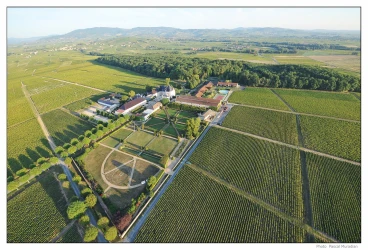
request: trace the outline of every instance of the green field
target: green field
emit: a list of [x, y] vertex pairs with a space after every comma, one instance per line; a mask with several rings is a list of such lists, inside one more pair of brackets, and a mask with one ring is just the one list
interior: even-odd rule
[[46, 157], [52, 155], [49, 144], [42, 131], [37, 121], [38, 120], [33, 119], [11, 128], [7, 128], [7, 154], [8, 176], [15, 174], [16, 171], [22, 168], [27, 168], [41, 156]]
[[86, 88], [74, 85], [69, 84], [61, 87], [56, 88], [43, 92], [39, 94], [32, 95], [31, 97], [40, 113], [48, 112], [49, 111], [76, 101], [77, 100], [83, 99], [94, 94], [100, 93], [99, 92]]
[[275, 92], [279, 94], [282, 98], [298, 112], [314, 114], [355, 120], [360, 120], [360, 110], [361, 104], [359, 100], [353, 96], [347, 93], [326, 92], [320, 91], [296, 90], [278, 89], [274, 89]]
[[176, 138], [178, 136], [175, 129], [171, 123], [170, 125], [169, 125], [165, 128], [164, 133], [165, 135], [170, 136]]
[[139, 184], [143, 181], [147, 180], [149, 177], [154, 175], [158, 173], [159, 169], [154, 165], [150, 163], [141, 160], [137, 160], [135, 166], [133, 176], [132, 175], [131, 185], [135, 185]]
[[46, 126], [54, 141], [57, 146], [61, 146], [65, 143], [69, 143], [71, 139], [76, 138], [79, 136], [84, 134], [84, 132], [94, 127], [89, 123], [83, 120], [65, 112], [61, 110], [57, 109], [42, 115], [42, 118]]
[[176, 122], [175, 126], [181, 137], [185, 137], [186, 130], [186, 126], [185, 124], [177, 123]]
[[302, 217], [303, 206], [301, 194], [301, 171], [299, 153], [297, 150], [252, 138], [244, 135], [217, 128], [211, 128], [205, 136], [188, 161], [207, 171], [237, 187], [277, 207], [284, 212], [299, 218]]
[[234, 91], [229, 98], [228, 102], [234, 103], [243, 104], [262, 107], [283, 110], [289, 110], [288, 108], [270, 89], [266, 88], [259, 88], [245, 87], [247, 88], [243, 91]]
[[102, 142], [104, 144], [111, 147], [114, 147], [119, 144], [121, 140], [123, 140], [129, 136], [133, 131], [126, 129], [122, 128], [120, 129], [104, 139]]
[[60, 167], [55, 167], [46, 173], [42, 174], [40, 181], [37, 182], [23, 191], [11, 200], [7, 202], [7, 242], [15, 242], [19, 243], [24, 242], [28, 243], [35, 242], [41, 243], [48, 242], [56, 236], [67, 225], [68, 221], [66, 213], [67, 204], [63, 196], [60, 191], [58, 182], [52, 173], [54, 172], [61, 173], [62, 171]]
[[115, 92], [115, 91], [127, 94], [131, 89], [138, 93], [144, 92], [146, 84], [152, 86], [156, 86], [164, 83], [164, 80], [144, 76], [137, 73], [126, 70], [116, 67], [105, 65], [101, 65], [94, 61], [91, 60], [96, 57], [86, 57], [87, 62], [76, 65], [72, 65], [55, 70], [41, 73], [36, 75], [69, 81], [101, 89]]
[[177, 141], [169, 138], [164, 137], [160, 136], [162, 137], [158, 137], [151, 143], [150, 143], [148, 147], [150, 151], [152, 151], [156, 153], [169, 155], [176, 146], [177, 145]]
[[166, 124], [166, 121], [161, 119], [155, 118], [150, 118], [144, 125], [144, 127], [146, 130], [155, 131], [155, 130], [158, 131], [162, 129]]
[[298, 138], [296, 122], [296, 116], [290, 113], [278, 112], [260, 109], [241, 106], [234, 106], [226, 117], [222, 125], [229, 128], [250, 133], [272, 139], [295, 145], [298, 145]]
[[111, 206], [109, 206], [109, 208], [111, 212], [119, 210], [124, 209], [127, 207], [131, 204], [131, 200], [132, 198], [136, 199], [145, 189], [145, 185], [143, 185], [136, 188], [124, 190], [117, 189], [111, 188], [105, 193], [104, 193], [108, 199], [108, 200], [111, 204]]
[[310, 187], [312, 206], [312, 213], [315, 228], [324, 232], [338, 240], [344, 243], [361, 243], [361, 167], [312, 154], [307, 153], [307, 164]]
[[325, 118], [306, 116], [301, 116], [301, 126], [305, 147], [318, 151], [341, 157], [347, 159], [360, 162], [361, 158], [361, 123], [343, 121]]
[[155, 137], [151, 134], [143, 131], [136, 131], [130, 136], [129, 137], [127, 140], [128, 145], [140, 149], [143, 147], [144, 147]]
[[141, 228], [134, 242], [154, 243], [158, 242], [162, 243], [171, 242], [185, 243], [196, 242], [245, 242], [249, 243], [254, 242], [260, 243], [261, 242], [303, 242], [305, 232], [301, 229], [287, 222], [256, 204], [251, 202], [239, 194], [216, 182], [204, 175], [193, 170], [186, 165], [179, 173], [153, 209], [150, 214], [146, 222]]
[[94, 179], [99, 183], [103, 189], [107, 188], [107, 184], [102, 180], [101, 173], [101, 167], [103, 162], [106, 157], [111, 151], [112, 150], [101, 145], [100, 144], [97, 148], [90, 152], [84, 160], [86, 170], [93, 175]]

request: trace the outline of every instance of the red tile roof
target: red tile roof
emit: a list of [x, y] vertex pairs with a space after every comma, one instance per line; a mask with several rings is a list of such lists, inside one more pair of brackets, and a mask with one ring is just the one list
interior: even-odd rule
[[118, 113], [122, 113], [127, 110], [136, 105], [144, 101], [147, 101], [145, 100], [147, 99], [139, 97], [141, 98], [137, 98], [122, 105], [117, 111]]
[[199, 97], [189, 96], [180, 96], [176, 98], [176, 101], [179, 102], [191, 104], [195, 104], [207, 106], [213, 106], [217, 107], [220, 104], [221, 100], [212, 99]]

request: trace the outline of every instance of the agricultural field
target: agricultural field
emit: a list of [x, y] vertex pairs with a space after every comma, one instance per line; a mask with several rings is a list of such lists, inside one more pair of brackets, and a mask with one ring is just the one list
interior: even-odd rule
[[65, 143], [69, 143], [71, 139], [76, 138], [79, 136], [84, 134], [84, 132], [94, 127], [91, 123], [88, 122], [74, 116], [61, 110], [57, 109], [49, 112], [42, 115], [42, 118], [48, 130], [54, 141], [57, 146], [61, 146]]
[[146, 84], [153, 86], [157, 86], [163, 83], [164, 81], [160, 79], [144, 76], [137, 73], [126, 70], [116, 67], [105, 65], [101, 65], [87, 57], [87, 61], [84, 63], [77, 66], [72, 65], [58, 69], [54, 71], [45, 72], [37, 75], [69, 81], [92, 87], [114, 92], [120, 92], [126, 94], [131, 90], [133, 90], [137, 93], [144, 92]]
[[186, 165], [179, 173], [153, 209], [150, 214], [146, 222], [141, 228], [135, 240], [138, 243], [150, 243], [158, 242], [162, 243], [171, 242], [185, 243], [196, 242], [245, 242], [249, 243], [254, 242], [303, 242], [305, 231], [287, 222], [260, 206], [248, 200], [244, 197], [202, 174], [195, 171]]
[[352, 122], [323, 118], [301, 115], [301, 126], [305, 147], [311, 149], [355, 161], [360, 162], [361, 158], [361, 124], [356, 122]]
[[197, 148], [191, 156], [189, 162], [239, 188], [277, 207], [282, 211], [297, 218], [302, 218], [303, 205], [301, 194], [302, 189], [300, 159], [298, 151], [293, 149], [264, 141], [218, 128], [211, 128], [207, 133]]
[[200, 58], [206, 58], [212, 60], [221, 59], [234, 60], [238, 60], [247, 61], [252, 63], [269, 64], [275, 64], [275, 62], [270, 58], [257, 55], [243, 53], [223, 52], [198, 52], [195, 54], [188, 54], [187, 56], [191, 57]]
[[361, 167], [312, 154], [307, 153], [307, 164], [311, 195], [313, 220], [315, 228], [322, 231], [340, 241], [344, 243], [361, 243]]
[[289, 144], [298, 145], [298, 136], [296, 122], [296, 117], [294, 114], [260, 109], [241, 106], [234, 106], [226, 117], [222, 125], [229, 128], [250, 133], [272, 139], [284, 142]]
[[83, 243], [83, 240], [80, 234], [79, 233], [76, 225], [73, 225], [61, 238], [60, 237], [58, 241], [55, 242], [60, 243]]
[[120, 141], [126, 139], [133, 131], [126, 129], [122, 128], [117, 131], [113, 133], [104, 139], [102, 142], [104, 144], [111, 147], [114, 147], [120, 143]]
[[93, 104], [94, 104], [94, 101], [96, 101], [100, 98], [106, 95], [102, 94], [99, 94], [101, 95], [97, 95], [91, 96], [87, 98], [76, 101], [65, 106], [65, 108], [71, 111], [77, 111], [88, 107]]
[[307, 57], [303, 56], [286, 56], [274, 55], [273, 58], [280, 64], [288, 64], [307, 65], [325, 65], [323, 62], [315, 60], [312, 58]]
[[60, 191], [58, 181], [54, 176], [52, 172], [61, 173], [62, 171], [60, 167], [53, 167], [51, 170], [41, 175], [41, 179], [7, 202], [7, 242], [15, 242], [19, 243], [24, 242], [30, 243], [32, 242], [39, 243], [48, 242], [52, 239], [57, 236], [60, 231], [67, 225], [68, 221], [66, 213], [67, 203]]
[[360, 56], [356, 55], [314, 55], [308, 57], [316, 61], [321, 62], [331, 67], [341, 68], [347, 70], [360, 73], [361, 64], [360, 63]]
[[42, 156], [47, 157], [52, 155], [48, 142], [43, 133], [36, 119], [32, 119], [32, 120], [25, 122], [13, 127], [7, 129], [7, 154], [8, 176], [10, 176], [22, 168], [28, 168], [30, 164], [34, 162]]
[[228, 102], [233, 103], [244, 104], [249, 105], [275, 109], [288, 111], [289, 109], [288, 108], [270, 89], [266, 88], [262, 88], [246, 87], [244, 91], [234, 91], [229, 98]]
[[326, 116], [342, 118], [356, 120], [360, 120], [360, 114], [361, 102], [355, 97], [348, 93], [339, 93], [319, 91], [297, 90], [277, 89], [273, 90], [280, 95], [286, 102], [298, 112], [307, 113]]
[[80, 99], [83, 99], [92, 95], [99, 93], [97, 91], [82, 87], [70, 84], [66, 84], [66, 85], [39, 93], [40, 94], [35, 94], [31, 96], [31, 97], [40, 113], [44, 113], [49, 111], [76, 101]]
[[150, 152], [151, 151], [164, 155], [165, 154], [169, 155], [176, 146], [177, 145], [177, 141], [173, 139], [167, 138], [162, 136], [156, 138], [150, 143], [148, 147]]

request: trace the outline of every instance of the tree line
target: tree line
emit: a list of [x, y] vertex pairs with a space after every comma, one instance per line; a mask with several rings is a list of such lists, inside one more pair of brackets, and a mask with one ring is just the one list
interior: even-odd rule
[[242, 85], [252, 86], [280, 88], [292, 88], [337, 91], [360, 91], [361, 87], [360, 78], [346, 74], [341, 73], [335, 70], [317, 66], [299, 65], [263, 65], [231, 60], [213, 60], [202, 58], [192, 58], [182, 57], [175, 55], [124, 56], [119, 55], [105, 55], [96, 59], [100, 63], [116, 66], [133, 71], [137, 72], [144, 75], [160, 78], [169, 78], [173, 80], [186, 80], [190, 89], [195, 88], [200, 82], [210, 77], [218, 77], [224, 79], [229, 79]]

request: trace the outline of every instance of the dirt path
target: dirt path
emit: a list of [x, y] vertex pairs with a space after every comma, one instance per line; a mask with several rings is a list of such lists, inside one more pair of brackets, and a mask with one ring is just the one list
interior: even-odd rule
[[243, 104], [229, 103], [229, 104], [238, 106], [242, 106], [247, 107], [260, 109], [273, 111], [287, 113], [297, 114], [306, 116], [310, 116], [324, 118], [338, 120], [351, 122], [360, 123], [362, 122], [358, 120], [343, 119], [345, 118], [332, 117], [328, 116], [318, 115], [306, 113], [296, 112], [290, 111], [280, 110], [269, 108], [261, 107], [250, 105]]
[[50, 243], [54, 243], [67, 233], [69, 229], [73, 226], [76, 221], [76, 219], [73, 220], [65, 227], [63, 229], [58, 235], [51, 240], [50, 239]]
[[[41, 128], [51, 148], [55, 153], [56, 146], [44, 123], [31, 98], [30, 97], [25, 85], [21, 82], [22, 84], [22, 89], [24, 93], [30, 104], [31, 108], [34, 113]], [[77, 185], [72, 179], [72, 175], [68, 167], [62, 159], [58, 156], [59, 160], [58, 165], [62, 166], [63, 170], [66, 175], [69, 182], [74, 192], [77, 196], [78, 198], [82, 197], [79, 189]], [[94, 216], [90, 210], [87, 210], [86, 213], [89, 216], [91, 224], [92, 224], [97, 227], [97, 223], [94, 217]], [[107, 242], [102, 233], [103, 232], [99, 232], [98, 237], [98, 242]]]
[[346, 162], [354, 165], [361, 166], [361, 163], [349, 160], [335, 156], [327, 154], [313, 150], [302, 147], [289, 144], [271, 139], [260, 136], [245, 132], [240, 131], [233, 129], [228, 128], [216, 125], [212, 125], [215, 127], [222, 129], [231, 131], [237, 133], [249, 136], [255, 138], [273, 143], [303, 151], [315, 154], [333, 159], [340, 161]]
[[[302, 194], [304, 214], [305, 218], [305, 222], [312, 227], [314, 227], [311, 199], [309, 179], [308, 174], [308, 170], [306, 160], [306, 153], [299, 149], [302, 180]], [[301, 147], [304, 147], [304, 140], [303, 135], [301, 129], [300, 120], [300, 116], [285, 100], [272, 89], [271, 90], [285, 105], [289, 107], [290, 110], [296, 114], [296, 121], [298, 136], [298, 142]], [[315, 242], [314, 235], [306, 233], [306, 241], [311, 243]]]
[[201, 173], [220, 184], [225, 186], [236, 193], [244, 197], [252, 202], [257, 204], [278, 216], [279, 217], [295, 225], [304, 229], [309, 233], [325, 241], [330, 242], [340, 242], [335, 239], [316, 229], [307, 224], [303, 223], [300, 219], [286, 214], [274, 206], [240, 189], [222, 179], [190, 163], [189, 167], [196, 171]]
[[114, 93], [112, 92], [111, 92], [104, 90], [92, 87], [77, 83], [73, 82], [71, 82], [59, 79], [47, 77], [43, 77], [41, 78], [46, 78], [61, 82], [66, 83], [72, 84], [78, 86], [94, 90], [99, 92], [110, 93]]

